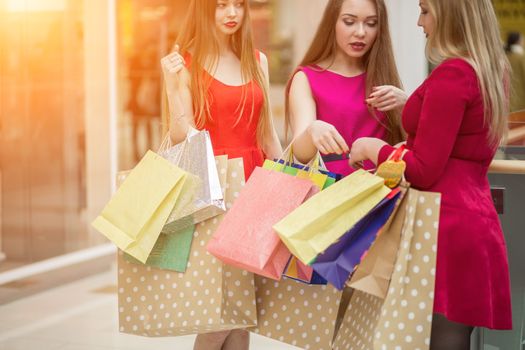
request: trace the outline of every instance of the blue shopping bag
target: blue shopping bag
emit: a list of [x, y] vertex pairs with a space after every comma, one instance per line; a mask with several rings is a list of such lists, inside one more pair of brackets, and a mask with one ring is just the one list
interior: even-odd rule
[[310, 264], [319, 275], [340, 290], [344, 288], [346, 282], [362, 259], [363, 255], [370, 247], [375, 240], [379, 232], [393, 212], [397, 201], [400, 197], [401, 193], [399, 189], [395, 189], [378, 204], [364, 217], [359, 221], [336, 242], [329, 247]]

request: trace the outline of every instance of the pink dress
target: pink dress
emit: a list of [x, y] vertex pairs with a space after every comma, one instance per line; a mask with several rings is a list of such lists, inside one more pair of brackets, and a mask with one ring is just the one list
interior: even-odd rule
[[[324, 121], [334, 126], [346, 141], [349, 147], [359, 137], [372, 137], [386, 139], [387, 133], [385, 114], [377, 113], [375, 117], [371, 115], [365, 102], [366, 92], [366, 73], [352, 77], [348, 77], [329, 71], [324, 71], [318, 66], [308, 66], [300, 69], [307, 77], [316, 106], [317, 119]], [[325, 162], [328, 170], [345, 176], [356, 170], [349, 166], [347, 159]], [[371, 169], [374, 164], [368, 163], [364, 166]]]
[[[410, 151], [403, 157], [407, 164], [406, 177], [415, 189], [442, 193], [438, 241], [434, 313], [444, 314], [449, 320], [473, 326], [480, 326], [495, 329], [512, 329], [509, 273], [506, 246], [498, 217], [491, 198], [487, 172], [496, 150], [487, 140], [488, 130], [483, 121], [484, 108], [475, 70], [466, 61], [459, 59], [449, 59], [436, 68], [430, 76], [410, 97], [403, 112], [403, 126], [408, 134], [407, 147]], [[384, 146], [379, 153], [379, 163], [383, 162], [394, 149], [390, 146]]]

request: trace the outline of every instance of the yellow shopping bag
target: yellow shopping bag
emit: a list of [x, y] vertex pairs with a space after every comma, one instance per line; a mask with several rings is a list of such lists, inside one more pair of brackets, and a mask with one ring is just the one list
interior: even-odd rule
[[115, 194], [92, 224], [95, 228], [124, 251], [138, 260], [145, 263], [157, 240], [159, 235], [181, 192], [187, 173], [151, 151], [150, 150], [131, 172]]
[[358, 170], [350, 175], [315, 195], [275, 225], [273, 227], [290, 251], [305, 264], [311, 263], [315, 257], [339, 239], [346, 231], [352, 227], [383, 199], [391, 190], [384, 185], [384, 180], [363, 170]]

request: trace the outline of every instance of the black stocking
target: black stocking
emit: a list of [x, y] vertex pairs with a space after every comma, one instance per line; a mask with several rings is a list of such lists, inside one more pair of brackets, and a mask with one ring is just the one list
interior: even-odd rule
[[430, 350], [470, 350], [470, 340], [473, 327], [463, 324], [454, 322], [449, 320], [444, 316], [440, 314], [433, 314], [431, 333]]

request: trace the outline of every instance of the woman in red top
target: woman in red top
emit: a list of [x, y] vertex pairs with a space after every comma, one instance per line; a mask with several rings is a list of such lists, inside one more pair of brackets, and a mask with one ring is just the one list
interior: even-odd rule
[[[491, 199], [487, 171], [500, 141], [505, 134], [508, 109], [507, 87], [509, 68], [500, 40], [497, 20], [490, 0], [420, 0], [421, 13], [419, 22], [428, 38], [427, 57], [438, 65], [428, 78], [408, 100], [403, 112], [403, 125], [408, 135], [407, 150], [404, 159], [407, 165], [406, 178], [414, 188], [442, 193], [438, 243], [434, 311], [430, 349], [470, 349], [470, 333], [474, 326], [496, 329], [512, 329], [509, 274], [506, 247], [499, 220]], [[367, 159], [382, 164], [395, 149], [378, 139], [362, 138], [355, 141], [351, 148], [351, 163]]]
[[[247, 0], [193, 0], [190, 4], [185, 23], [177, 40], [176, 51], [162, 59], [170, 115], [168, 124], [171, 138], [175, 144], [184, 140], [190, 126], [209, 131], [215, 155], [227, 155], [231, 158], [242, 157], [244, 161], [245, 175], [247, 179], [256, 166], [261, 166], [265, 158], [280, 158], [282, 151], [281, 146], [273, 126], [268, 98], [268, 63], [266, 57], [254, 49], [253, 44]], [[249, 347], [249, 333], [243, 329], [198, 335], [195, 344], [194, 350], [243, 350]]]
[[265, 55], [254, 49], [248, 9], [248, 1], [236, 0], [193, 0], [191, 4], [173, 53], [163, 58], [162, 63], [166, 83], [170, 116], [167, 122], [173, 143], [181, 142], [186, 136], [189, 126], [209, 130], [215, 155], [227, 155], [231, 158], [243, 157], [246, 177], [248, 177], [256, 166], [261, 166], [265, 158], [279, 158], [282, 150], [273, 125], [268, 97], [268, 62]]

